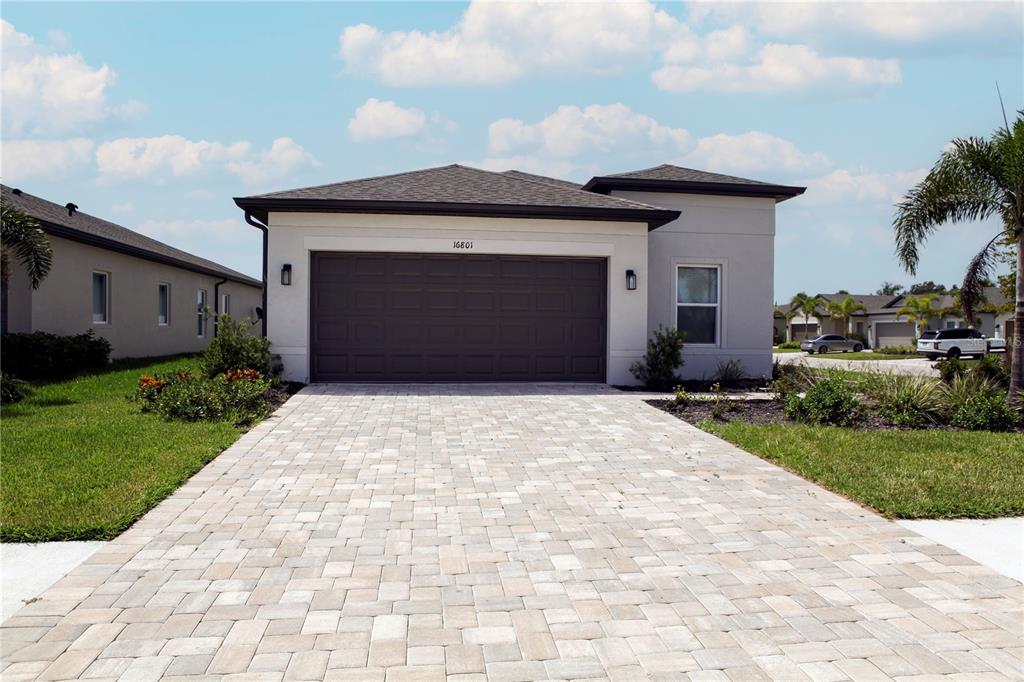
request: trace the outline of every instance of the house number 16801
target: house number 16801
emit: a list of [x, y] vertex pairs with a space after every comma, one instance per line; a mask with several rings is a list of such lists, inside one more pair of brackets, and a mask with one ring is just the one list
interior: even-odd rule
[[454, 240], [453, 243], [453, 248], [458, 249], [473, 249], [473, 242], [465, 240]]

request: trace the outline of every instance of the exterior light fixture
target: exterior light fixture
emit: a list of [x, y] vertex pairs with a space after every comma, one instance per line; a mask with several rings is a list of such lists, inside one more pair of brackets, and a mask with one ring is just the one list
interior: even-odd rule
[[637, 290], [637, 276], [635, 271], [631, 269], [626, 270], [626, 286], [627, 290]]
[[291, 264], [283, 264], [281, 271], [281, 285], [287, 286], [291, 284], [291, 280], [292, 268]]

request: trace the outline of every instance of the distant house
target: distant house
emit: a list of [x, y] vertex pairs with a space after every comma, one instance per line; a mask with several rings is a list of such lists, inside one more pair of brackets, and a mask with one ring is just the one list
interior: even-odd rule
[[156, 356], [204, 350], [216, 331], [210, 313], [225, 312], [237, 317], [255, 316], [262, 294], [261, 282], [236, 271], [172, 247], [121, 226], [78, 211], [74, 204], [63, 206], [2, 185], [2, 200], [36, 219], [48, 237], [53, 251], [53, 268], [37, 289], [32, 290], [25, 270], [12, 257], [10, 281], [2, 293], [2, 328], [4, 332], [44, 331], [60, 335], [78, 334], [91, 329], [112, 343], [112, 357]]
[[[850, 333], [862, 336], [872, 348], [913, 345], [916, 334], [915, 326], [904, 316], [898, 316], [898, 311], [903, 307], [907, 295], [868, 295], [840, 292], [818, 294], [826, 301], [840, 301], [849, 295], [865, 306], [865, 310], [851, 316]], [[799, 340], [823, 334], [847, 334], [842, 320], [831, 319], [823, 308], [818, 316], [811, 316], [806, 322], [799, 312], [790, 322], [788, 336], [786, 314], [789, 309], [788, 304], [778, 306], [774, 319], [776, 337], [791, 340]], [[1005, 306], [1007, 299], [997, 287], [987, 287], [984, 292], [986, 304], [981, 309], [973, 326], [988, 337], [1009, 338], [1012, 334], [1012, 312], [998, 313], [994, 311]], [[953, 295], [944, 294], [932, 301], [937, 315], [929, 323], [927, 329], [946, 329], [972, 326], [965, 321], [957, 308], [957, 302]]]

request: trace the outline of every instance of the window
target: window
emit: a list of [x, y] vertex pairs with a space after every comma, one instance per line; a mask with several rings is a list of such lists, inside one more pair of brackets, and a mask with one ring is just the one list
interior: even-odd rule
[[230, 315], [230, 294], [221, 294], [220, 314]]
[[201, 289], [197, 291], [196, 303], [197, 305], [197, 337], [203, 337], [206, 335], [207, 317], [207, 291]]
[[952, 320], [947, 320], [946, 323], [946, 328], [949, 329], [954, 329], [958, 326], [957, 325], [956, 321]]
[[92, 272], [92, 323], [105, 324], [109, 323], [109, 273], [101, 272]]
[[864, 334], [864, 323], [862, 322], [857, 322], [856, 325], [856, 332], [859, 336]]
[[677, 270], [677, 328], [686, 333], [686, 342], [690, 344], [718, 344], [718, 338], [720, 297], [720, 270], [718, 266], [679, 266]]
[[158, 325], [163, 326], [169, 325], [170, 321], [170, 285], [167, 283], [158, 283]]

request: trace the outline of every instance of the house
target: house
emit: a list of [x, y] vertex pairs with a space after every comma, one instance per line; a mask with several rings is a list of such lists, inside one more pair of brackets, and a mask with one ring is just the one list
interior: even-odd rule
[[265, 232], [268, 275], [266, 333], [282, 357], [286, 379], [305, 381], [590, 381], [634, 385], [629, 366], [643, 357], [648, 338], [660, 326], [677, 326], [686, 332], [684, 377], [712, 376], [720, 361], [737, 360], [751, 376], [771, 373], [770, 307], [772, 296], [776, 204], [805, 190], [667, 165], [634, 172], [593, 178], [583, 185], [517, 171], [493, 172], [457, 165], [448, 166], [234, 199], [249, 223]]
[[[798, 313], [788, 324], [792, 335], [786, 337], [788, 304], [775, 307], [774, 325], [776, 337], [797, 340], [814, 337], [823, 334], [851, 334], [863, 337], [871, 348], [914, 345], [917, 333], [915, 325], [904, 315], [899, 315], [899, 310], [905, 305], [907, 294], [887, 295], [864, 295], [839, 292], [818, 295], [826, 302], [842, 300], [849, 295], [866, 308], [851, 316], [849, 332], [843, 328], [843, 321], [827, 316], [824, 305], [819, 316], [812, 316], [805, 322], [802, 313]], [[1008, 313], [1007, 298], [998, 287], [986, 287], [984, 291], [985, 304], [979, 307], [974, 325], [969, 325], [960, 313], [958, 300], [952, 294], [943, 294], [936, 297], [931, 304], [937, 315], [927, 323], [926, 329], [947, 329], [973, 326], [988, 337], [1007, 338], [1012, 334], [1012, 310]]]
[[52, 270], [34, 291], [23, 268], [12, 257], [10, 281], [3, 291], [3, 332], [43, 331], [61, 335], [78, 334], [91, 329], [112, 343], [112, 357], [156, 356], [204, 350], [216, 330], [210, 313], [225, 312], [237, 317], [255, 316], [262, 294], [262, 283], [243, 274], [172, 247], [121, 226], [82, 212], [73, 204], [60, 205], [3, 185], [2, 200], [37, 220], [48, 238], [53, 251]]

